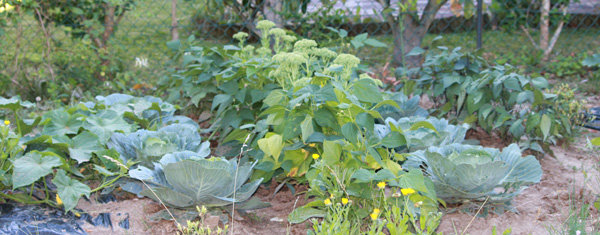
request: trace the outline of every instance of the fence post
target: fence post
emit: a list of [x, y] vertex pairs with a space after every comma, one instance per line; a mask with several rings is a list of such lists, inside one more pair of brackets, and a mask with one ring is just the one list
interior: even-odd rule
[[477, 0], [477, 48], [478, 50], [481, 49], [482, 45], [482, 36], [483, 18], [482, 9], [483, 1], [481, 0]]

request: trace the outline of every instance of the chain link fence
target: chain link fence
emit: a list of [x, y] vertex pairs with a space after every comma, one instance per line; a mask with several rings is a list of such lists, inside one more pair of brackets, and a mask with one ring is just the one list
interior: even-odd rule
[[[66, 97], [89, 90], [90, 86], [111, 86], [118, 90], [131, 89], [128, 84], [150, 84], [165, 74], [170, 52], [165, 42], [172, 40], [173, 16], [178, 21], [177, 30], [181, 40], [191, 35], [214, 43], [230, 43], [232, 34], [240, 31], [253, 32], [251, 25], [259, 19], [270, 16], [263, 6], [269, 0], [243, 1], [256, 5], [244, 5], [242, 11], [226, 5], [215, 5], [215, 0], [175, 0], [176, 14], [172, 15], [173, 1], [138, 0], [132, 9], [126, 12], [108, 41], [106, 51], [100, 52], [88, 36], [75, 36], [71, 33], [72, 27], [43, 22], [43, 17], [34, 11], [24, 12], [5, 10], [0, 15], [0, 87], [5, 95], [36, 96], [59, 90], [71, 92]], [[377, 0], [352, 0], [338, 1], [304, 0], [285, 5], [277, 16], [286, 28], [302, 36], [326, 42], [337, 37], [327, 27], [347, 30], [350, 36], [366, 33], [387, 44], [390, 48], [375, 48], [360, 52], [363, 59], [369, 62], [383, 64], [391, 59], [394, 40], [393, 28], [386, 15], [421, 18], [428, 13], [428, 0], [417, 0], [414, 5], [398, 4], [398, 0], [391, 0], [387, 9]], [[539, 28], [541, 12], [538, 1], [520, 0], [482, 0], [482, 21], [481, 34], [483, 55], [501, 62], [526, 63], [538, 58], [530, 55], [540, 53], [534, 44], [539, 44]], [[556, 41], [551, 58], [574, 56], [600, 52], [600, 0], [581, 0], [562, 5], [553, 0], [550, 13], [550, 39], [561, 24], [562, 31]], [[428, 47], [435, 38], [437, 46], [460, 47], [474, 51], [477, 47], [477, 0], [472, 4], [451, 4], [452, 1], [443, 1], [444, 5], [436, 12], [421, 46]], [[109, 56], [111, 64], [101, 64]], [[103, 83], [85, 83], [89, 80], [95, 80]], [[112, 84], [106, 83], [104, 77], [109, 77]]]

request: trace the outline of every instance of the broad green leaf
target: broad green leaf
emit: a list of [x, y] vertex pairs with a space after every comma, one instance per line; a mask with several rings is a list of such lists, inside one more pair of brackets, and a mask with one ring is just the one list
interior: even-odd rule
[[339, 128], [336, 117], [335, 116], [330, 110], [325, 108], [320, 108], [322, 109], [319, 109], [315, 112], [314, 119], [319, 126], [332, 128], [334, 129]]
[[357, 115], [356, 116], [356, 124], [357, 124], [361, 127], [366, 129], [367, 130], [372, 130], [374, 126], [374, 118], [368, 113], [364, 112]]
[[280, 90], [274, 90], [269, 93], [269, 94], [262, 102], [269, 106], [282, 105], [284, 104], [286, 97], [286, 95]]
[[373, 181], [375, 177], [375, 175], [372, 171], [365, 169], [360, 169], [356, 171], [355, 171], [351, 177], [351, 178], [356, 179], [356, 182], [361, 183], [369, 183]]
[[33, 151], [26, 154], [22, 157], [17, 159], [13, 162], [14, 167], [12, 179], [13, 189], [29, 185], [33, 183], [42, 177], [52, 173], [52, 168], [62, 165], [61, 159], [57, 154], [50, 152], [43, 152]]
[[324, 162], [329, 165], [332, 165], [340, 161], [340, 159], [342, 151], [342, 146], [336, 142], [335, 141], [331, 141], [325, 140], [323, 143], [323, 152], [322, 157]]
[[392, 131], [392, 132], [385, 136], [382, 140], [382, 145], [388, 148], [394, 148], [406, 145], [406, 140], [403, 134], [400, 133], [395, 131]]
[[384, 43], [372, 38], [369, 38], [367, 39], [363, 42], [367, 45], [375, 47], [387, 47], [387, 44]]
[[213, 98], [213, 102], [211, 108], [211, 110], [213, 110], [217, 107], [221, 106], [220, 110], [229, 105], [232, 101], [232, 97], [231, 95], [223, 94], [218, 94]]
[[358, 141], [358, 128], [352, 122], [348, 122], [342, 126], [342, 133], [345, 138], [350, 142], [353, 143], [357, 143]]
[[127, 123], [123, 118], [123, 117], [116, 112], [112, 110], [103, 110], [96, 114], [87, 118], [83, 126], [85, 128], [99, 137], [101, 143], [105, 143], [111, 137], [113, 132], [122, 132], [128, 135], [134, 128], [131, 124]]
[[406, 55], [409, 56], [414, 56], [423, 54], [425, 51], [425, 50], [419, 47], [415, 47]]
[[47, 135], [56, 136], [71, 134], [77, 134], [79, 129], [83, 126], [83, 121], [80, 120], [82, 116], [75, 114], [71, 115], [67, 112], [63, 110], [53, 110], [43, 115], [45, 119], [49, 119], [48, 123], [44, 127], [42, 133]]
[[27, 101], [22, 101], [17, 97], [15, 96], [8, 99], [4, 98], [5, 97], [0, 97], [0, 109], [6, 108], [15, 111], [19, 110], [22, 108], [30, 108], [36, 106], [32, 103]]
[[96, 151], [100, 151], [104, 149], [100, 142], [98, 137], [92, 133], [87, 131], [85, 131], [80, 134], [74, 137], [69, 148], [70, 156], [71, 158], [76, 160], [80, 163], [86, 162], [90, 160], [92, 156], [92, 153]]
[[420, 121], [415, 123], [411, 126], [410, 130], [416, 130], [420, 128], [424, 128], [429, 129], [437, 133], [438, 133], [437, 129], [433, 126], [433, 124], [427, 121]]
[[292, 223], [293, 224], [301, 223], [306, 220], [310, 218], [320, 218], [325, 217], [326, 213], [326, 211], [325, 211], [310, 207], [300, 207], [298, 208], [297, 208], [288, 215], [288, 222]]
[[544, 140], [547, 139], [548, 136], [550, 131], [551, 125], [552, 124], [551, 121], [550, 117], [549, 117], [545, 114], [543, 114], [541, 120], [540, 124], [540, 128], [542, 132]]
[[273, 134], [268, 137], [258, 140], [258, 144], [260, 149], [268, 156], [273, 156], [276, 161], [279, 157], [283, 148], [283, 143], [282, 136], [277, 134]]
[[363, 102], [376, 103], [381, 102], [383, 99], [382, 94], [377, 86], [373, 83], [372, 79], [362, 79], [352, 84], [354, 85], [352, 85], [353, 92], [359, 100]]
[[166, 44], [168, 48], [174, 51], [178, 51], [180, 49], [181, 45], [181, 44], [180, 40], [171, 40], [173, 41], [168, 41]]
[[228, 160], [221, 158], [203, 159], [193, 153], [187, 154], [166, 155], [155, 165], [153, 170], [147, 168], [143, 166], [130, 170], [129, 174], [133, 178], [149, 182], [150, 189], [146, 189], [140, 193], [151, 198], [172, 207], [185, 208], [189, 208], [198, 205], [205, 205], [209, 207], [224, 206], [233, 203], [238, 203], [247, 200], [255, 191], [262, 181], [263, 178], [246, 183], [251, 174], [254, 164], [248, 162], [238, 165], [236, 159]]
[[525, 128], [522, 123], [522, 120], [520, 119], [514, 122], [513, 123], [509, 129], [510, 133], [512, 134], [514, 138], [519, 139], [524, 134]]
[[531, 80], [532, 85], [538, 89], [547, 89], [549, 87], [549, 83], [548, 82], [545, 78], [541, 77], [536, 77]]
[[314, 130], [312, 118], [311, 116], [307, 115], [305, 119], [303, 120], [301, 124], [301, 128], [302, 138], [303, 142], [306, 142], [309, 137], [314, 133]]
[[88, 198], [92, 190], [88, 186], [82, 183], [77, 180], [73, 179], [66, 175], [65, 170], [59, 169], [56, 174], [52, 182], [57, 188], [58, 194], [62, 200], [64, 204], [65, 211], [69, 211], [73, 209], [77, 204], [80, 198], [84, 195]]

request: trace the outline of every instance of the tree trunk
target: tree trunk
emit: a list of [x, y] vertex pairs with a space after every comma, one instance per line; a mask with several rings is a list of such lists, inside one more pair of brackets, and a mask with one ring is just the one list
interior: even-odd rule
[[420, 47], [424, 36], [427, 30], [410, 16], [405, 16], [403, 23], [402, 28], [398, 28], [397, 30], [393, 30], [394, 38], [394, 46], [393, 61], [395, 65], [400, 66], [404, 66], [410, 68], [416, 67], [420, 65], [422, 58], [421, 56], [406, 56], [406, 54], [413, 50], [416, 47]]
[[177, 0], [172, 0], [171, 3], [171, 34], [172, 40], [177, 40], [179, 39], [178, 26], [178, 21], [176, 16], [177, 4]]
[[539, 46], [542, 50], [546, 51], [548, 49], [549, 41], [549, 31], [550, 19], [549, 15], [550, 7], [550, 0], [542, 0], [541, 14], [540, 25], [540, 37]]
[[444, 5], [448, 0], [429, 0], [420, 18], [414, 14], [408, 14], [404, 12], [399, 12], [398, 18], [399, 20], [390, 21], [391, 16], [388, 19], [392, 25], [392, 29], [394, 36], [394, 44], [393, 65], [411, 68], [420, 66], [422, 60], [422, 56], [407, 56], [405, 55], [416, 47], [420, 47], [423, 39], [435, 18], [435, 16], [443, 4]]

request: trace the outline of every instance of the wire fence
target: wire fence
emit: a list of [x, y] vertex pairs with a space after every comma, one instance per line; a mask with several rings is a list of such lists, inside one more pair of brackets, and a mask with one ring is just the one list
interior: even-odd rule
[[[29, 98], [57, 91], [69, 91], [65, 97], [84, 92], [91, 86], [113, 86], [117, 90], [130, 89], [129, 84], [150, 84], [165, 75], [170, 53], [165, 43], [172, 39], [173, 17], [177, 18], [179, 37], [183, 39], [191, 35], [211, 42], [230, 43], [232, 34], [241, 31], [252, 32], [254, 23], [259, 19], [268, 17], [264, 3], [270, 1], [244, 1], [259, 3], [255, 6], [246, 5], [244, 14], [232, 7], [211, 5], [211, 0], [192, 1], [188, 0], [175, 1], [176, 14], [172, 15], [173, 1], [149, 0], [139, 0], [122, 18], [107, 42], [106, 48], [98, 48], [90, 36], [75, 36], [73, 32], [75, 26], [53, 24], [44, 21], [42, 17], [34, 11], [20, 12], [14, 9], [0, 12], [0, 87], [5, 95], [21, 95]], [[421, 46], [427, 47], [433, 39], [443, 36], [436, 44], [473, 50], [477, 49], [477, 19], [482, 18], [481, 34], [483, 54], [493, 59], [515, 63], [531, 62], [533, 54], [539, 53], [534, 44], [538, 42], [541, 10], [539, 4], [526, 4], [533, 1], [521, 0], [483, 0], [481, 15], [476, 14], [477, 0], [473, 4], [451, 5], [449, 0], [436, 12]], [[305, 0], [290, 8], [278, 15], [286, 28], [302, 36], [325, 42], [335, 36], [327, 27], [346, 29], [351, 37], [365, 32], [393, 48], [393, 26], [387, 17], [412, 17], [417, 20], [427, 14], [428, 0], [419, 0], [412, 6], [401, 5], [392, 0], [387, 10], [378, 0], [312, 1]], [[550, 37], [561, 24], [562, 31], [556, 41], [552, 57], [583, 56], [600, 50], [600, 0], [582, 0], [566, 5], [555, 4], [554, 0], [550, 14]], [[375, 63], [384, 63], [390, 60], [392, 49], [374, 49], [361, 54], [365, 60]], [[102, 63], [108, 58], [111, 63]]]

